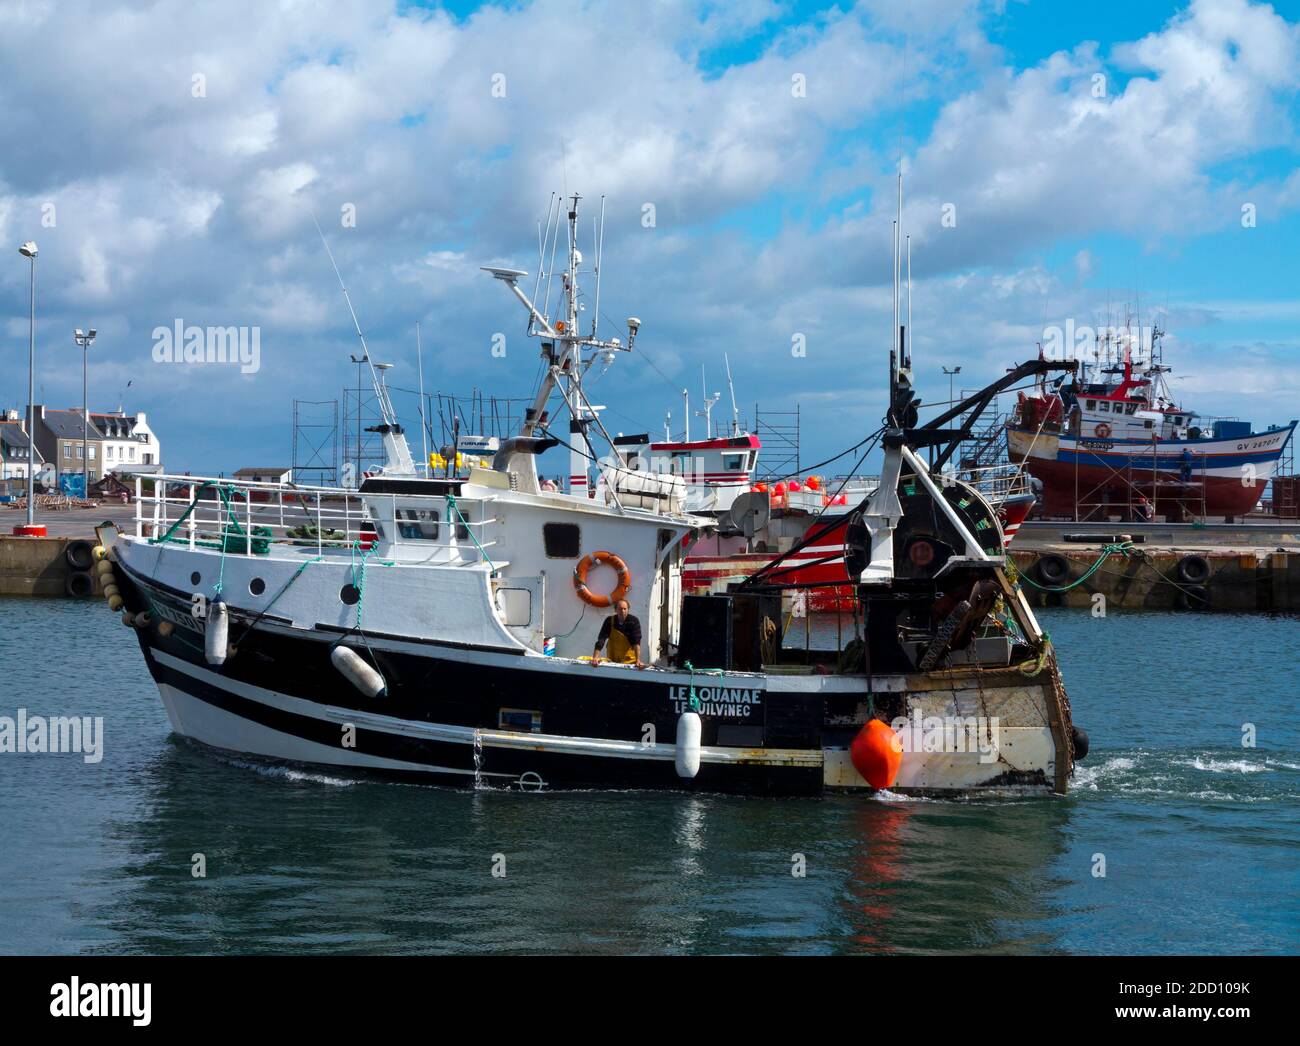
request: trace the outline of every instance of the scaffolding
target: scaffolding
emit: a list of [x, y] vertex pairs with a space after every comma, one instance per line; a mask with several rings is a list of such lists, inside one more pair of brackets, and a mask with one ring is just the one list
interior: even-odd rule
[[754, 414], [754, 433], [761, 441], [763, 452], [760, 458], [761, 473], [757, 478], [765, 480], [778, 479], [798, 475], [800, 471], [800, 409], [798, 404], [793, 411], [762, 411], [756, 403]]
[[1077, 454], [1075, 461], [1075, 522], [1105, 521], [1118, 514], [1121, 522], [1143, 522], [1163, 514], [1169, 522], [1203, 522], [1207, 516], [1208, 456], [1204, 454], [1190, 455], [1179, 474], [1162, 467], [1158, 455], [1153, 453], [1150, 467], [1131, 462], [1121, 469], [1105, 463], [1110, 475], [1090, 487], [1080, 480]]
[[292, 474], [296, 482], [319, 486], [334, 486], [339, 482], [339, 404], [337, 399], [326, 401], [311, 401], [294, 399], [292, 414]]
[[381, 434], [367, 430], [382, 423], [382, 414], [373, 387], [361, 379], [361, 373], [359, 368], [358, 387], [343, 389], [343, 424], [341, 486], [358, 487], [367, 471], [373, 471], [385, 465], [385, 456]]

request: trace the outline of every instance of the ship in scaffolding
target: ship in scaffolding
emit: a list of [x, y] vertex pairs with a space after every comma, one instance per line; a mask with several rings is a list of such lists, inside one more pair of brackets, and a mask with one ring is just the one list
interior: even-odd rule
[[1146, 352], [1131, 331], [1107, 336], [1099, 346], [1098, 358], [1072, 376], [1040, 381], [1029, 393], [1021, 392], [1012, 415], [1005, 421], [1006, 445], [1011, 461], [1022, 462], [1034, 480], [1041, 516], [1077, 520], [1194, 522], [1221, 518], [1230, 522], [1255, 510], [1271, 481], [1278, 476], [1275, 492], [1289, 490], [1282, 474], [1297, 421], [1256, 431], [1250, 422], [1232, 418], [1202, 416], [1179, 403], [1171, 391], [1161, 349], [1162, 331], [1156, 326]]

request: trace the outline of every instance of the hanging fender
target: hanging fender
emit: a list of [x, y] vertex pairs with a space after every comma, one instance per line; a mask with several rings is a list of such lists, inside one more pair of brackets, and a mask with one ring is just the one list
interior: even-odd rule
[[[607, 551], [596, 551], [585, 556], [578, 564], [574, 571], [573, 582], [578, 597], [590, 606], [598, 608], [607, 608], [625, 597], [631, 588], [631, 576], [626, 564], [619, 556]], [[608, 565], [616, 571], [618, 576], [618, 584], [609, 595], [598, 595], [591, 592], [586, 583], [588, 573], [592, 567], [601, 564]]]

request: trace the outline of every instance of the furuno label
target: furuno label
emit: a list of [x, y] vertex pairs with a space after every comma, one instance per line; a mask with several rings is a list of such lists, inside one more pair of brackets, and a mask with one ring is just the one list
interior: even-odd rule
[[[763, 690], [718, 686], [698, 685], [694, 689], [699, 705], [695, 710], [700, 714], [724, 718], [748, 718], [762, 704]], [[667, 688], [674, 711], [679, 713], [692, 710], [690, 702], [690, 687], [686, 685], [672, 685]]]

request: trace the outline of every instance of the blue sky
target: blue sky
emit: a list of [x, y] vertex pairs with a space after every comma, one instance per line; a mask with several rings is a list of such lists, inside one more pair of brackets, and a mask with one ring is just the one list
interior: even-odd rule
[[[593, 214], [608, 197], [602, 313], [644, 320], [636, 353], [621, 357], [596, 386], [615, 429], [661, 431], [666, 410], [681, 429], [680, 386], [722, 388], [722, 352], [729, 353], [743, 412], [802, 408], [804, 461], [827, 457], [878, 425], [889, 324], [889, 243], [900, 136], [908, 189], [904, 223], [913, 238], [915, 358], [923, 398], [946, 399], [945, 365], [978, 386], [1034, 351], [1045, 326], [1089, 323], [1131, 308], [1165, 328], [1178, 391], [1195, 410], [1271, 423], [1300, 414], [1300, 302], [1294, 294], [1300, 206], [1296, 92], [1300, 87], [1300, 4], [1201, 3], [918, 0], [835, 5], [767, 2], [393, 4], [345, 0], [304, 6], [236, 2], [208, 12], [184, 3], [0, 5], [0, 240], [15, 248], [0, 269], [0, 402], [19, 406], [26, 387], [27, 271], [16, 245], [38, 239], [38, 385], [51, 406], [80, 403], [80, 372], [72, 327], [95, 325], [92, 407], [112, 408], [129, 380], [126, 407], [149, 412], [171, 470], [217, 471], [290, 460], [292, 399], [332, 400], [354, 376], [355, 335], [307, 211], [320, 215], [376, 357], [393, 361], [393, 385], [415, 387], [414, 324], [422, 324], [428, 389], [526, 396], [538, 369], [518, 305], [476, 267], [491, 263], [536, 270], [536, 227], [552, 191], [580, 190]], [[152, 331], [184, 323], [260, 328], [259, 370], [155, 363]], [[495, 333], [507, 334], [506, 358], [490, 354]], [[791, 356], [792, 337], [806, 339], [807, 357]]]

